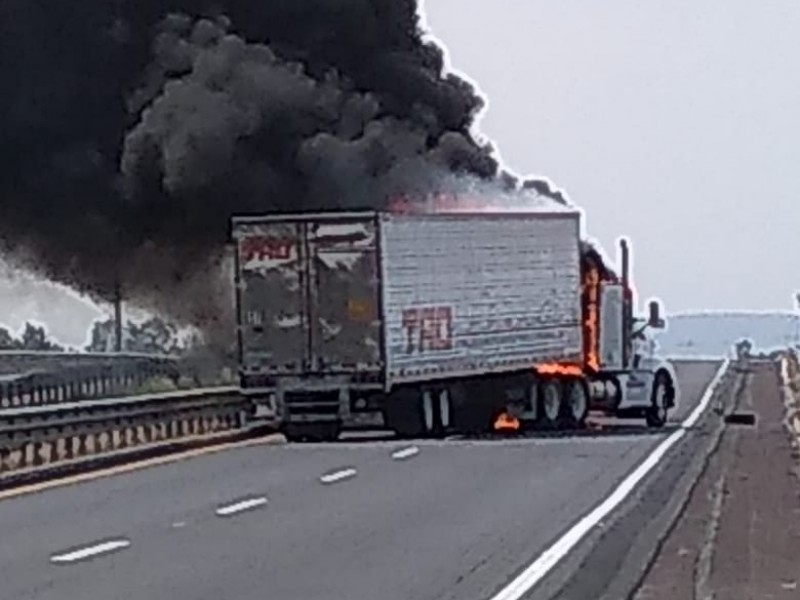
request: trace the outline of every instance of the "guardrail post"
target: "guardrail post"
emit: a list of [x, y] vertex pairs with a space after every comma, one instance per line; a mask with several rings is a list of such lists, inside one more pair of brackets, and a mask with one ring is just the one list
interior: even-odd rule
[[11, 457], [12, 449], [4, 446], [0, 446], [0, 473], [10, 470], [14, 467], [11, 464]]

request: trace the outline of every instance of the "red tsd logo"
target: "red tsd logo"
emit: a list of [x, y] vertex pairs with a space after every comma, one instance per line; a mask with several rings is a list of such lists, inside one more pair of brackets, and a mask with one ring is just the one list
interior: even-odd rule
[[402, 314], [402, 321], [406, 336], [406, 353], [410, 354], [417, 350], [421, 352], [428, 350], [447, 350], [452, 348], [452, 308], [447, 306], [439, 307], [417, 308], [405, 309]]
[[291, 252], [293, 245], [293, 240], [288, 240], [276, 239], [261, 237], [250, 237], [243, 240], [241, 244], [241, 254], [244, 262], [249, 262], [256, 259], [261, 260], [267, 259], [272, 260], [288, 260], [291, 256]]

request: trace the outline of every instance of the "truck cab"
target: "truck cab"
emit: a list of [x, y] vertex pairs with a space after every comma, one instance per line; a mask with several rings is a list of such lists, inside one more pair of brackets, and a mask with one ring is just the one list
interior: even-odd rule
[[594, 406], [618, 417], [644, 418], [650, 427], [662, 427], [666, 422], [670, 410], [676, 405], [679, 394], [677, 377], [673, 365], [659, 354], [655, 334], [667, 325], [661, 316], [659, 303], [654, 300], [648, 303], [648, 315], [643, 318], [634, 316], [635, 300], [629, 277], [629, 248], [627, 240], [621, 239], [620, 244], [620, 277], [602, 265], [599, 255], [589, 255], [589, 263], [600, 263], [597, 269], [601, 273], [597, 295], [599, 300], [596, 369], [589, 369], [589, 379], [610, 383], [602, 388], [604, 392], [596, 397]]

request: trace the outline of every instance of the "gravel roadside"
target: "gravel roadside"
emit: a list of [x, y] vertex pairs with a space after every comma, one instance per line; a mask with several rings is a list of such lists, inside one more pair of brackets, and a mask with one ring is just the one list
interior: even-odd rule
[[752, 411], [758, 416], [755, 426], [728, 425], [717, 451], [694, 490], [685, 511], [662, 546], [649, 572], [635, 596], [635, 600], [740, 600], [800, 599], [800, 479], [798, 475], [798, 460], [785, 424], [785, 409], [778, 364], [772, 363], [754, 363], [751, 381], [739, 400], [738, 411]]

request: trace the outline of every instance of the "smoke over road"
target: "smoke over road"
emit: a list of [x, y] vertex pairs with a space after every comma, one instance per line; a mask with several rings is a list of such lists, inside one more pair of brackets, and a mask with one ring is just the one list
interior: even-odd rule
[[[445, 73], [441, 48], [422, 40], [415, 0], [144, 0], [133, 2], [90, 0], [79, 3], [55, 3], [44, 0], [5, 0], [0, 7], [0, 125], [2, 165], [0, 172], [0, 229], [3, 253], [40, 274], [105, 299], [119, 280], [125, 297], [184, 322], [231, 333], [229, 275], [221, 266], [229, 215], [239, 212], [380, 206], [396, 194], [426, 190], [446, 177], [467, 175], [508, 185], [489, 146], [474, 140], [469, 128], [484, 104], [469, 83]], [[540, 181], [526, 187], [551, 195]]]

